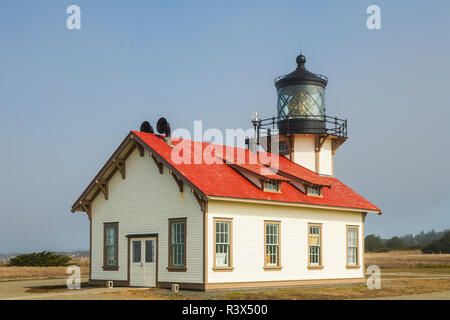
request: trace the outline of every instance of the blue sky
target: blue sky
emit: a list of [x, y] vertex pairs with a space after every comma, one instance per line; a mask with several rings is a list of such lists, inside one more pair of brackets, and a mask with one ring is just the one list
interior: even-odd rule
[[[450, 178], [448, 167], [449, 109], [450, 3], [446, 1], [165, 1], [31, 1], [3, 0], [0, 4], [0, 144], [2, 152], [0, 159], [0, 252], [83, 249], [88, 248], [89, 222], [84, 213], [70, 214], [70, 207], [128, 132], [145, 120], [155, 123], [160, 116], [165, 116], [174, 128], [192, 128], [194, 120], [203, 120], [203, 128], [248, 128], [254, 111], [269, 117], [276, 113], [276, 93], [272, 81], [274, 77], [292, 71], [300, 46], [307, 59], [307, 69], [328, 75], [327, 112], [349, 120], [349, 139], [338, 151], [335, 161], [335, 173], [337, 177], [383, 209], [384, 216], [368, 215], [366, 233], [376, 233], [385, 237], [431, 229], [441, 230], [450, 227], [448, 182]], [[82, 30], [66, 29], [66, 9], [71, 3], [81, 7]], [[380, 5], [382, 30], [366, 29], [366, 8], [372, 4]]]

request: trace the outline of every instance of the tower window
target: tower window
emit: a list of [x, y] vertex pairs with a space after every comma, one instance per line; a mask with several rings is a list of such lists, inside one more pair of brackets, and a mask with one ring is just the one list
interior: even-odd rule
[[264, 182], [264, 191], [274, 192], [278, 192], [280, 189], [280, 183], [278, 182], [268, 181], [270, 182]]
[[313, 196], [321, 196], [321, 188], [319, 186], [316, 186], [312, 187], [308, 187], [307, 190], [308, 195]]
[[279, 148], [279, 153], [285, 153], [289, 151], [288, 144], [286, 142], [282, 141], [281, 143], [280, 141]]

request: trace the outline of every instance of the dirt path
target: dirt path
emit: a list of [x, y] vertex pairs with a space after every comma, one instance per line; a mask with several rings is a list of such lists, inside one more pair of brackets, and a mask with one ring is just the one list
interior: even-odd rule
[[[82, 278], [82, 290], [69, 290], [65, 287], [66, 279], [24, 280], [0, 281], [0, 300], [84, 300], [129, 300], [148, 299], [152, 300], [169, 299], [287, 299], [359, 299], [413, 300], [426, 299], [450, 300], [450, 283], [448, 274], [440, 275], [409, 272], [398, 274], [385, 274], [385, 278], [382, 278], [382, 295], [369, 290], [363, 286], [302, 288], [291, 288], [232, 291], [222, 292], [213, 291], [209, 292], [185, 291], [176, 294], [164, 289], [132, 288], [117, 288], [109, 289], [102, 287], [87, 287], [87, 278]], [[395, 297], [396, 292], [400, 294]]]
[[[66, 279], [52, 279], [48, 280], [22, 280], [4, 281], [0, 282], [0, 300], [25, 300], [29, 299], [34, 300], [105, 300], [110, 300], [125, 299], [122, 296], [105, 294], [103, 293], [111, 293], [123, 290], [123, 288], [114, 288], [110, 289], [99, 287], [83, 287], [79, 290], [69, 290], [66, 288], [59, 288], [66, 284]], [[83, 278], [82, 283], [88, 280]]]
[[419, 294], [408, 295], [389, 297], [378, 298], [370, 299], [371, 300], [450, 300], [450, 289], [449, 291], [435, 292], [431, 293]]

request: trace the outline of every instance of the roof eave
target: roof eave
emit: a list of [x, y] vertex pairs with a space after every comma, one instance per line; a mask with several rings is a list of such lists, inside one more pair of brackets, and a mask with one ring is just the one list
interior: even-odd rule
[[342, 211], [367, 212], [372, 213], [376, 213], [380, 215], [383, 213], [379, 210], [376, 210], [364, 208], [359, 208], [345, 207], [326, 205], [306, 203], [271, 200], [243, 198], [222, 196], [211, 195], [208, 196], [208, 200], [228, 201], [252, 203], [269, 204], [287, 206], [307, 207], [311, 208], [324, 209], [330, 209]]

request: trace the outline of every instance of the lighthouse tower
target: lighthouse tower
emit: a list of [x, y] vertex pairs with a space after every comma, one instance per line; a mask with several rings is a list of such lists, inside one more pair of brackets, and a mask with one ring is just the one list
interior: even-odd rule
[[[296, 59], [297, 67], [294, 71], [286, 75], [278, 77], [274, 81], [277, 92], [277, 116], [266, 119], [259, 119], [254, 116], [253, 123], [257, 132], [257, 141], [264, 141], [259, 136], [266, 135], [278, 140], [280, 154], [305, 167], [322, 175], [334, 176], [333, 158], [337, 149], [347, 138], [347, 121], [327, 115], [325, 100], [325, 89], [329, 80], [324, 76], [313, 73], [305, 69], [306, 57], [300, 54]], [[265, 149], [271, 149], [265, 145], [259, 144]]]

